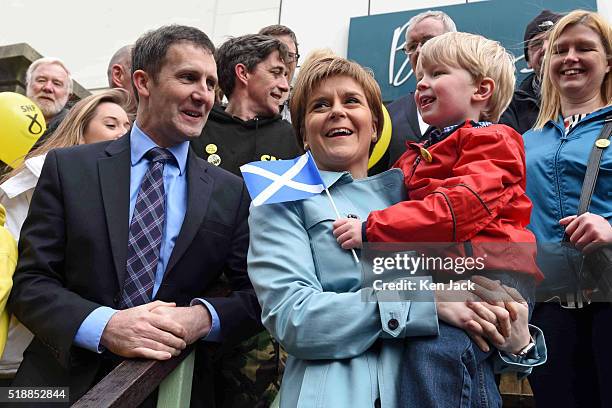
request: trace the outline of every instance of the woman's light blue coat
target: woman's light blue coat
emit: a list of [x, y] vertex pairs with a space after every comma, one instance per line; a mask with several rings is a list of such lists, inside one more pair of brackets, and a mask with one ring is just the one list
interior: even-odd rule
[[[310, 408], [327, 407], [372, 408], [379, 397], [382, 407], [396, 407], [401, 364], [410, 364], [402, 359], [406, 337], [436, 335], [439, 329], [434, 301], [379, 301], [372, 289], [362, 289], [362, 272], [349, 251], [341, 249], [332, 234], [332, 223], [337, 218], [326, 195], [323, 193], [305, 200], [252, 207], [249, 219], [251, 238], [248, 259], [248, 271], [262, 308], [262, 322], [289, 354], [280, 395], [280, 406]], [[406, 198], [401, 170], [394, 169], [369, 178], [354, 181], [349, 173], [321, 172], [341, 216], [356, 215], [364, 221], [370, 211], [385, 208]], [[529, 365], [519, 364], [513, 370], [530, 371]], [[389, 324], [394, 319], [400, 324]]]

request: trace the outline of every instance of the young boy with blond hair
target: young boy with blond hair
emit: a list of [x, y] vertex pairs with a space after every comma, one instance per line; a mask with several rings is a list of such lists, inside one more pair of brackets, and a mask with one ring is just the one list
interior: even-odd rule
[[[522, 310], [508, 310], [513, 325], [498, 324], [498, 333], [485, 332], [475, 315], [494, 323], [502, 323], [504, 319], [504, 302], [499, 299], [487, 299], [479, 292], [481, 298], [495, 304], [468, 302], [445, 302], [443, 293], [436, 291], [440, 329], [438, 337], [409, 341], [406, 346], [401, 393], [403, 406], [462, 406], [468, 400], [476, 404], [484, 398], [490, 406], [502, 406], [494, 377], [494, 363], [508, 359], [514, 362], [524, 361], [528, 365], [542, 363], [544, 350], [541, 339], [534, 340], [527, 327], [527, 305], [518, 293], [532, 302], [534, 284], [542, 278], [535, 261], [535, 246], [522, 244], [535, 244], [535, 237], [526, 228], [530, 218], [531, 202], [525, 194], [525, 154], [521, 135], [509, 127], [495, 123], [511, 101], [515, 82], [513, 58], [499, 43], [474, 34], [451, 32], [432, 38], [422, 47], [416, 70], [417, 85], [415, 100], [423, 120], [435, 128], [423, 144], [412, 143], [395, 165], [403, 170], [409, 199], [380, 211], [371, 212], [366, 220], [341, 219], [334, 222], [334, 234], [344, 249], [361, 247], [363, 242], [420, 242], [469, 243], [475, 251], [484, 244], [495, 252], [495, 246], [505, 256], [488, 256], [484, 273], [508, 286], [495, 283], [508, 299], [521, 301]], [[494, 358], [485, 338], [500, 350], [499, 359]], [[542, 333], [532, 328], [537, 337]], [[466, 307], [474, 313], [465, 314]]]

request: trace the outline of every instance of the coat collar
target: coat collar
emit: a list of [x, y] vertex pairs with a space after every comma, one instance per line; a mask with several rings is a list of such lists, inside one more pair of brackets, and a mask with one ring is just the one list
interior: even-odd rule
[[164, 280], [168, 277], [174, 267], [181, 258], [195, 237], [201, 225], [208, 208], [210, 201], [214, 184], [214, 179], [208, 174], [207, 163], [201, 159], [189, 148], [187, 163], [187, 172], [188, 192], [187, 207], [183, 223], [164, 275]]
[[336, 184], [340, 185], [349, 183], [355, 181], [349, 171], [341, 172], [326, 171], [320, 170], [321, 177], [324, 182], [326, 187], [329, 188]]
[[395, 177], [390, 175], [398, 173], [403, 174], [400, 169], [393, 168], [386, 171], [373, 176], [371, 176], [361, 179], [354, 179], [350, 172], [346, 171], [342, 172], [338, 172], [326, 171], [320, 170], [321, 176], [326, 186], [330, 188], [335, 185], [341, 185], [350, 183], [376, 179], [376, 178]]
[[105, 148], [105, 156], [98, 159], [98, 172], [107, 226], [115, 269], [117, 274], [119, 285], [122, 286], [125, 281], [129, 227], [129, 221], [130, 157], [130, 133], [111, 143]]
[[[581, 124], [582, 123], [593, 120], [603, 120], [603, 117], [607, 116], [612, 114], [612, 104], [601, 108], [589, 114], [581, 120]], [[545, 125], [553, 126], [560, 130], [563, 134], [565, 132], [564, 119], [560, 114], [556, 121], [551, 120]]]

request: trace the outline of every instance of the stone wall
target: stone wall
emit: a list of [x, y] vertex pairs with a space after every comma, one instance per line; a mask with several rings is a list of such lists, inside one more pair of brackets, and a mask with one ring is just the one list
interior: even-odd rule
[[[40, 53], [25, 43], [19, 43], [4, 46], [0, 46], [0, 92], [10, 91], [25, 94], [25, 78], [27, 69], [32, 62], [43, 57]], [[73, 92], [70, 99], [72, 101], [77, 101], [87, 96], [91, 93], [74, 80], [73, 82]]]

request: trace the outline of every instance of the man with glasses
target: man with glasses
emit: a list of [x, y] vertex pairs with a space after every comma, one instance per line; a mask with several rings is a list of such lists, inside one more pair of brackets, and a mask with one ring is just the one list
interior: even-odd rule
[[532, 128], [537, 118], [540, 107], [540, 103], [541, 69], [546, 49], [546, 41], [549, 31], [562, 16], [549, 10], [543, 10], [540, 14], [533, 19], [526, 27], [524, 39], [524, 55], [528, 67], [533, 69], [533, 73], [527, 76], [516, 90], [511, 103], [500, 119], [500, 123], [505, 124], [513, 128], [519, 133], [523, 133]]
[[[422, 119], [418, 112], [414, 98], [414, 91], [396, 100], [387, 106], [392, 122], [392, 136], [388, 150], [379, 163], [369, 173], [374, 174], [389, 169], [405, 151], [407, 142], [422, 140], [429, 126]], [[457, 31], [456, 26], [452, 19], [445, 12], [431, 10], [416, 15], [409, 20], [406, 32], [406, 41], [404, 50], [409, 59], [414, 75], [421, 47], [430, 39], [445, 33]]]
[[[295, 33], [289, 28], [283, 25], [277, 24], [279, 25], [272, 25], [262, 28], [259, 32], [259, 34], [272, 36], [283, 42], [288, 47], [288, 57], [285, 62], [287, 66], [287, 77], [290, 89], [300, 55], [298, 52], [298, 43]], [[286, 97], [281, 107], [281, 112], [282, 118], [290, 122], [291, 122], [291, 118], [289, 110], [290, 91], [285, 94]]]

